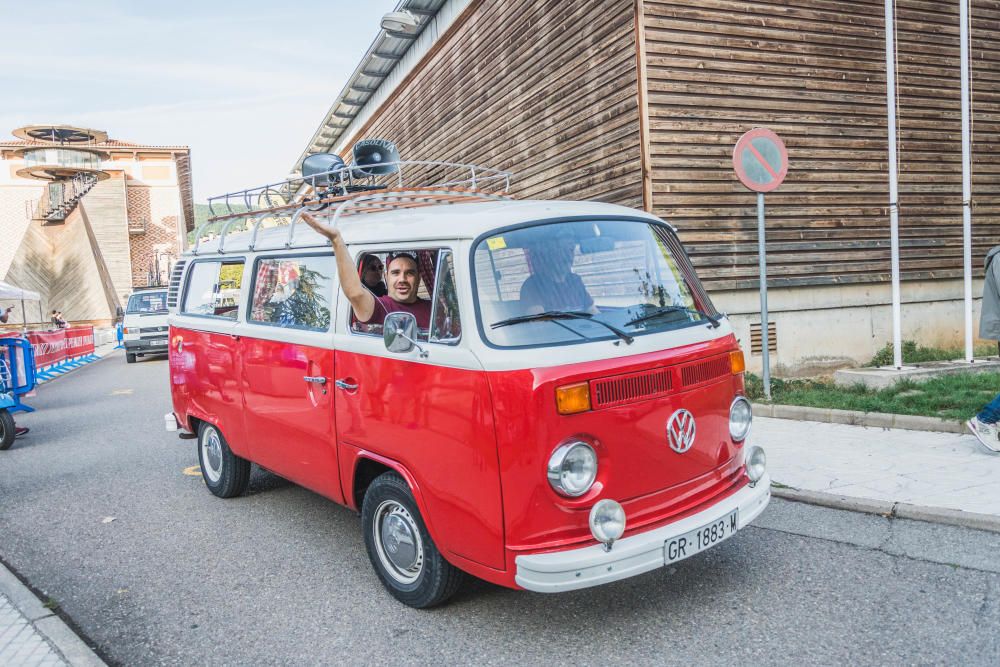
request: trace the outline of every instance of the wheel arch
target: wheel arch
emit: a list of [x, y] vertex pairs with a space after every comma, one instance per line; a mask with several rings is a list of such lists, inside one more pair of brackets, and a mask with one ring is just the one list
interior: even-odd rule
[[231, 450], [236, 454], [249, 460], [249, 450], [243, 443], [237, 442], [234, 443], [226, 429], [216, 415], [209, 415], [199, 412], [189, 412], [185, 413], [183, 420], [181, 423], [188, 430], [195, 435], [199, 435], [199, 431], [201, 424], [206, 423], [211, 425], [218, 429], [222, 434]]
[[350, 492], [345, 499], [352, 504], [352, 508], [360, 512], [365, 493], [374, 479], [386, 472], [394, 472], [400, 475], [406, 483], [412, 494], [424, 524], [435, 543], [447, 557], [447, 548], [441, 549], [440, 537], [434, 527], [434, 522], [428, 511], [417, 481], [411, 472], [402, 463], [364, 450], [358, 451], [352, 466], [352, 477], [348, 486]]

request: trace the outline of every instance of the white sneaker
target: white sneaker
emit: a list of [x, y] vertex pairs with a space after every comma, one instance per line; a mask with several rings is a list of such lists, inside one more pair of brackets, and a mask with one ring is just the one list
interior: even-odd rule
[[996, 453], [1000, 453], [1000, 435], [997, 424], [993, 424], [982, 422], [975, 416], [966, 423], [972, 433], [983, 446], [990, 451]]

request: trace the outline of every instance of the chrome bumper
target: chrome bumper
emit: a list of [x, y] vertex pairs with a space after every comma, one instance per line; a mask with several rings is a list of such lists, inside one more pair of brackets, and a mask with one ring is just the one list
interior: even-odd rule
[[716, 504], [698, 513], [665, 526], [616, 541], [611, 552], [606, 552], [601, 544], [570, 550], [517, 556], [515, 562], [517, 570], [515, 580], [518, 585], [527, 590], [549, 593], [562, 592], [594, 586], [630, 577], [665, 566], [665, 544], [668, 540], [724, 517], [735, 509], [739, 509], [739, 531], [747, 526], [764, 510], [770, 499], [770, 476], [766, 474], [754, 488], [747, 486]]

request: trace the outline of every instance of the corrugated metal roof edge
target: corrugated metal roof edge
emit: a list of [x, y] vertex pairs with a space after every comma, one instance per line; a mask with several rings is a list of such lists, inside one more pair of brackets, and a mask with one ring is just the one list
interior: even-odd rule
[[[365, 54], [331, 106], [292, 168], [293, 173], [298, 171], [302, 161], [310, 152], [310, 148], [318, 142], [321, 134], [328, 126], [338, 107], [343, 104], [358, 80], [374, 60], [378, 59], [376, 47], [384, 38], [394, 36], [384, 29], [380, 29]], [[407, 47], [400, 55], [404, 55], [431, 21], [444, 4], [446, 0], [441, 0], [433, 11], [420, 8], [416, 0], [400, 0], [394, 11], [410, 10], [423, 17], [420, 23], [420, 30], [412, 36]], [[351, 121], [372, 96], [374, 91], [361, 93], [360, 104], [350, 103], [356, 109], [351, 115]], [[328, 143], [331, 148], [350, 124], [344, 126], [336, 129], [333, 138]], [[395, 68], [395, 64], [381, 79], [384, 80]]]

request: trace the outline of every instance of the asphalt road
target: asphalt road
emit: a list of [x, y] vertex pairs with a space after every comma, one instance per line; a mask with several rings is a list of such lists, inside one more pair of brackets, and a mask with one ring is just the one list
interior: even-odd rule
[[255, 470], [249, 496], [223, 502], [208, 493], [199, 477], [184, 473], [198, 462], [194, 443], [163, 431], [163, 416], [169, 409], [166, 360], [158, 358], [127, 365], [118, 353], [40, 388], [35, 413], [18, 418], [32, 432], [0, 456], [0, 558], [43, 597], [50, 599], [109, 663], [127, 665], [262, 665], [362, 663], [595, 664], [848, 664], [855, 665], [934, 664], [993, 665], [1000, 663], [1000, 535], [836, 511], [776, 500], [755, 525], [715, 549], [665, 569], [604, 587], [554, 596], [513, 591], [475, 581], [444, 607], [420, 612], [400, 605], [381, 588], [366, 557], [356, 514], [267, 473]]

